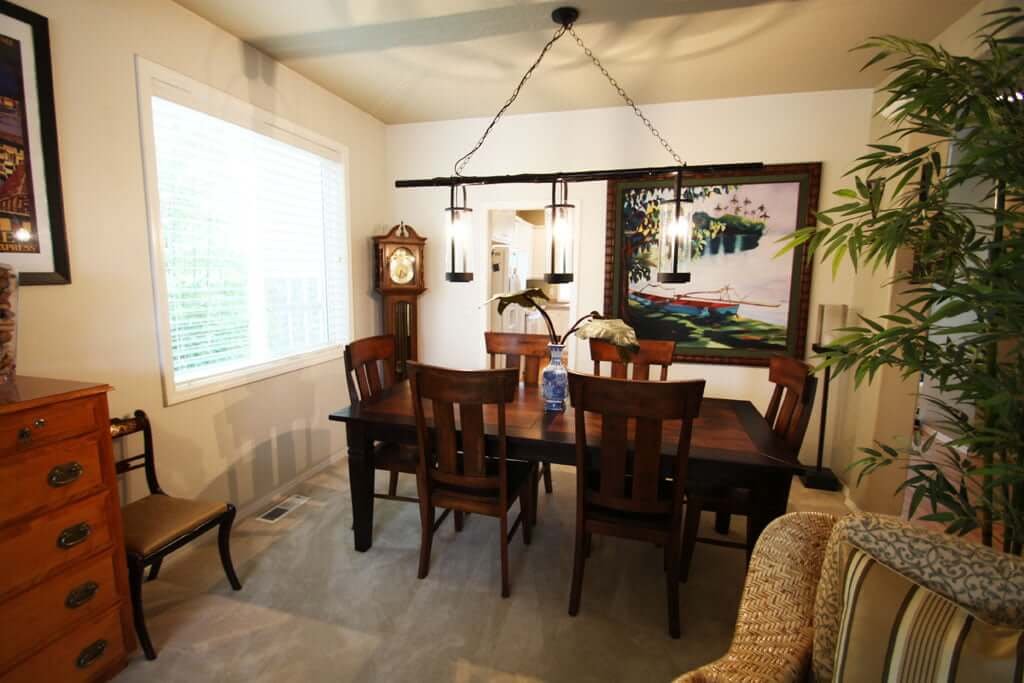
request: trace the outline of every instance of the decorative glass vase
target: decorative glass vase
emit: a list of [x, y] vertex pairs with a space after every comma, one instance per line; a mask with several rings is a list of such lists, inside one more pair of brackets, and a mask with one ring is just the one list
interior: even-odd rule
[[564, 349], [564, 344], [548, 344], [550, 356], [550, 362], [543, 370], [541, 375], [542, 393], [545, 412], [561, 412], [565, 410], [568, 391], [568, 371], [562, 363], [562, 357]]
[[0, 384], [13, 381], [15, 374], [16, 364], [18, 277], [16, 269], [12, 266], [0, 263]]

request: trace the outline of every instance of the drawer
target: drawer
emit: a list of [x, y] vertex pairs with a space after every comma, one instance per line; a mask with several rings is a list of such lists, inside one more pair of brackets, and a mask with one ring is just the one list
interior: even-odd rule
[[73, 623], [97, 617], [118, 602], [112, 554], [108, 553], [81, 564], [1, 604], [0, 613], [3, 635], [0, 639], [0, 672], [31, 649], [64, 631]]
[[11, 592], [26, 585], [59, 567], [70, 564], [107, 546], [111, 540], [107, 505], [109, 494], [105, 492], [70, 505], [46, 516], [9, 526], [0, 540], [0, 594]]
[[54, 404], [10, 414], [0, 417], [0, 456], [19, 452], [74, 436], [97, 430], [101, 427], [101, 418], [103, 414], [101, 402], [106, 397], [89, 397]]
[[0, 480], [5, 484], [0, 490], [0, 525], [21, 517], [55, 508], [102, 486], [101, 459], [99, 437], [94, 435], [60, 442], [9, 458], [0, 458]]
[[0, 683], [40, 683], [54, 681], [65, 683], [77, 683], [97, 680], [100, 674], [111, 673], [110, 668], [124, 659], [125, 649], [119, 609], [115, 608], [97, 618], [89, 621], [44, 649], [4, 675], [0, 676]]

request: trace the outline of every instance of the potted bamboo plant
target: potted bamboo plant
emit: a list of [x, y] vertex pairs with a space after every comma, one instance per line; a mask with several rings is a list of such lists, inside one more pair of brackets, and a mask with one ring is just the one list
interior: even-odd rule
[[625, 356], [638, 350], [639, 346], [634, 329], [620, 319], [603, 318], [596, 310], [580, 317], [563, 335], [559, 336], [549, 315], [539, 302], [548, 300], [547, 296], [539, 287], [495, 296], [486, 303], [498, 302], [498, 314], [502, 313], [510, 305], [537, 310], [544, 321], [548, 331], [550, 356], [549, 363], [541, 372], [541, 384], [545, 412], [560, 412], [565, 410], [568, 386], [568, 372], [561, 361], [566, 342], [573, 333], [583, 339], [593, 338], [606, 341], [618, 347]]
[[[958, 56], [929, 44], [891, 36], [873, 38], [860, 48], [876, 51], [868, 64], [887, 63], [890, 76], [882, 91], [888, 95], [882, 109], [896, 124], [888, 143], [873, 145], [850, 172], [855, 186], [835, 192], [842, 203], [818, 214], [818, 226], [802, 229], [789, 236], [784, 251], [803, 243], [837, 268], [845, 259], [855, 267], [891, 266], [898, 252], [909, 247], [915, 254], [915, 267], [895, 276], [908, 295], [892, 313], [851, 326], [823, 358], [823, 364], [854, 373], [855, 383], [870, 382], [882, 367], [897, 368], [905, 378], [928, 376], [941, 392], [927, 399], [944, 422], [939, 426], [953, 438], [941, 447], [932, 439], [920, 439], [909, 449], [881, 443], [861, 449], [865, 456], [854, 465], [862, 477], [897, 462], [910, 470], [901, 488], [911, 490], [911, 517], [923, 502], [931, 509], [922, 518], [944, 524], [948, 532], [965, 534], [979, 528], [983, 542], [1019, 554], [1024, 542], [1024, 355], [1021, 344], [1024, 327], [1024, 118], [1024, 14], [1018, 6], [990, 13], [977, 35], [983, 57]], [[979, 190], [985, 197], [980, 203], [962, 198]]]

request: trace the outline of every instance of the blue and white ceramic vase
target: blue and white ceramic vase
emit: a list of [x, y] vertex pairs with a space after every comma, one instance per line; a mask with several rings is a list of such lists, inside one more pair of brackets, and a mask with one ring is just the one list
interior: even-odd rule
[[564, 344], [549, 344], [550, 363], [543, 369], [541, 378], [544, 407], [545, 412], [561, 412], [565, 410], [568, 391], [568, 371], [562, 363], [562, 357], [564, 349]]

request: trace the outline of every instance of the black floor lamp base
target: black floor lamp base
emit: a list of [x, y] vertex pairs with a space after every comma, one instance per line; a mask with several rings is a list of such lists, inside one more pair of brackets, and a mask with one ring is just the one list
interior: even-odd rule
[[842, 489], [842, 483], [829, 468], [815, 469], [817, 468], [810, 468], [800, 475], [800, 480], [806, 488], [819, 490], [838, 491]]

